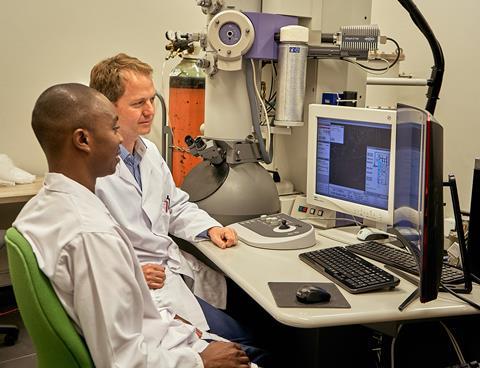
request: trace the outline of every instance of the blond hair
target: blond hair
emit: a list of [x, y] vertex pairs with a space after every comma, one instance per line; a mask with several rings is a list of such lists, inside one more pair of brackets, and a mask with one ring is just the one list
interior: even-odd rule
[[124, 72], [129, 71], [150, 77], [152, 77], [153, 69], [150, 65], [139, 60], [138, 58], [132, 57], [123, 53], [121, 53], [109, 58], [101, 61], [92, 68], [90, 75], [90, 86], [105, 95], [110, 101], [115, 103], [125, 92], [125, 77]]

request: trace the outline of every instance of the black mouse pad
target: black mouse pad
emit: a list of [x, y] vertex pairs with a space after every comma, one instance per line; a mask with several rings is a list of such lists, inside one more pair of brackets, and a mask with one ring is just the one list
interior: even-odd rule
[[[276, 303], [278, 307], [303, 308], [351, 308], [349, 303], [341, 293], [338, 288], [334, 283], [323, 283], [301, 282], [269, 282], [268, 284]], [[312, 285], [320, 287], [330, 293], [331, 297], [330, 301], [310, 304], [305, 304], [296, 300], [296, 292], [299, 288], [308, 285]]]

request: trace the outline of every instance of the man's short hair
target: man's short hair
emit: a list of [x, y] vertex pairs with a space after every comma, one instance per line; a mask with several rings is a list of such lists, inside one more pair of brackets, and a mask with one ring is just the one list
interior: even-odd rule
[[92, 129], [92, 119], [96, 112], [94, 108], [97, 98], [98, 92], [93, 89], [81, 84], [75, 83], [55, 85], [47, 89], [40, 95], [35, 104], [32, 114], [31, 124], [36, 137], [45, 153], [50, 153], [59, 152], [65, 143], [65, 137], [77, 129], [80, 128]]
[[153, 72], [152, 67], [136, 58], [122, 53], [101, 61], [92, 68], [90, 75], [90, 87], [91, 87], [104, 94], [110, 101], [115, 103], [125, 92], [125, 72], [128, 71], [151, 77]]

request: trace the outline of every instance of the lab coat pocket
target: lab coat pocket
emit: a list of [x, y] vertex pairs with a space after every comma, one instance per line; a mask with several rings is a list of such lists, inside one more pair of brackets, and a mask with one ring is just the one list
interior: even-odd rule
[[165, 212], [163, 209], [160, 209], [160, 213], [159, 213], [154, 217], [150, 219], [154, 219], [152, 222], [152, 232], [156, 235], [166, 236], [169, 232], [170, 214]]

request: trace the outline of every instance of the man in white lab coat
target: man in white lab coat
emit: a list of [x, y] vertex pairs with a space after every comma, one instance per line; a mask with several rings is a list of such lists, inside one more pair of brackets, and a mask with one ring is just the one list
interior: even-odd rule
[[[188, 200], [188, 195], [176, 187], [168, 167], [154, 144], [141, 136], [150, 132], [155, 112], [154, 100], [156, 92], [152, 78], [152, 68], [138, 59], [124, 54], [119, 54], [95, 64], [90, 76], [90, 86], [103, 93], [116, 106], [119, 120], [120, 131], [124, 139], [120, 152], [121, 160], [114, 175], [97, 180], [96, 194], [101, 199], [128, 236], [143, 267], [145, 275], [157, 308], [171, 307], [181, 316], [202, 330], [208, 330], [227, 339], [247, 345], [252, 345], [252, 338], [236, 321], [210, 304], [216, 295], [221, 297], [216, 306], [225, 307], [226, 286], [224, 277], [213, 271], [190, 255], [181, 252], [168, 233], [189, 241], [194, 241], [209, 237], [218, 247], [227, 248], [236, 244], [236, 235], [233, 229], [223, 226]], [[185, 281], [192, 282], [196, 298]]]
[[210, 336], [179, 320], [171, 309], [166, 308], [159, 312], [151, 299], [148, 287], [130, 241], [103, 204], [94, 194], [96, 178], [114, 173], [118, 160], [119, 145], [122, 141], [115, 108], [103, 95], [88, 87], [78, 84], [66, 84], [50, 87], [37, 99], [32, 116], [32, 127], [47, 157], [49, 168], [43, 188], [22, 210], [14, 224], [31, 244], [40, 268], [49, 279], [64, 308], [84, 336], [96, 367], [244, 367], [248, 367], [248, 357], [238, 344], [217, 341], [209, 343]]

